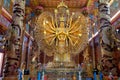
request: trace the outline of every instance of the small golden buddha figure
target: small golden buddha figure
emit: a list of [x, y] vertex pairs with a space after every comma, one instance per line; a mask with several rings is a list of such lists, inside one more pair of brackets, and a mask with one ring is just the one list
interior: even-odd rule
[[75, 73], [73, 76], [73, 80], [77, 80]]

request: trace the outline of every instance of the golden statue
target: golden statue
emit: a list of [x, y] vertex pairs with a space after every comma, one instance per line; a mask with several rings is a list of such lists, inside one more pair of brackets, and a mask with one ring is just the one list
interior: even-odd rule
[[[71, 56], [77, 54], [84, 49], [88, 42], [88, 29], [87, 22], [88, 20], [83, 14], [77, 13], [76, 14], [74, 13], [71, 14], [69, 11], [68, 7], [66, 6], [64, 2], [61, 2], [57, 7], [57, 9], [55, 9], [54, 14], [52, 14], [49, 12], [43, 12], [36, 20], [36, 28], [35, 37], [41, 50], [43, 50], [46, 55], [50, 56], [54, 56], [53, 65], [57, 65], [57, 63], [58, 63], [62, 64], [59, 66], [70, 67], [75, 67], [75, 63], [72, 61]], [[65, 64], [68, 63], [70, 64]], [[54, 67], [56, 66], [51, 66]]]
[[73, 75], [73, 79], [71, 80], [77, 80], [75, 72]]

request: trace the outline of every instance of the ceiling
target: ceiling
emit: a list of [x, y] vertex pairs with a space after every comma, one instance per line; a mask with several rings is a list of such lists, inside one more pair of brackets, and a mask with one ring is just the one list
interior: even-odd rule
[[[52, 11], [50, 12], [54, 11], [55, 7], [56, 9], [58, 4], [59, 6], [59, 4], [62, 0], [25, 0], [28, 2], [25, 2], [29, 4], [29, 6], [28, 4], [26, 8], [28, 9], [26, 10], [27, 14], [28, 14], [34, 10], [37, 6], [39, 6], [43, 7], [44, 11]], [[88, 7], [87, 6], [89, 2], [90, 1], [93, 3], [90, 3], [92, 6], [95, 1], [99, 1], [98, 0], [63, 0], [65, 3], [68, 7], [70, 11], [75, 11], [73, 12], [77, 11], [81, 11], [81, 9], [86, 8], [84, 7]], [[116, 3], [120, 4], [120, 0], [111, 0], [112, 3], [110, 4], [112, 4], [110, 9], [111, 11], [110, 17], [111, 16], [112, 17], [119, 9], [120, 11], [120, 5], [119, 5], [116, 7], [115, 8]]]
[[[68, 9], [75, 10], [79, 10], [81, 8], [85, 7], [87, 4], [88, 0], [66, 0], [65, 2], [64, 0], [65, 4], [70, 8]], [[57, 4], [58, 6], [61, 1], [62, 0], [50, 0], [52, 1], [48, 0], [40, 0], [39, 2], [41, 6], [44, 6], [42, 7], [46, 10], [51, 10], [55, 8], [57, 8]]]
[[[55, 7], [56, 9], [58, 4], [59, 6], [59, 4], [62, 0], [30, 0], [29, 4], [30, 2], [30, 5], [28, 5], [30, 11], [31, 10], [32, 10], [36, 8], [38, 6], [39, 6], [43, 7], [44, 11], [54, 11]], [[89, 0], [63, 0], [66, 5], [67, 5], [70, 11], [79, 11], [83, 8], [86, 7]], [[30, 8], [31, 8], [32, 9], [30, 9]]]

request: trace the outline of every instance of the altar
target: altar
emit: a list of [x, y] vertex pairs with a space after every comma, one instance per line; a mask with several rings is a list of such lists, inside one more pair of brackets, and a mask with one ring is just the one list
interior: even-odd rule
[[[81, 77], [81, 72], [79, 69], [78, 65], [73, 58], [73, 56], [77, 55], [87, 47], [88, 41], [88, 18], [84, 15], [81, 13], [70, 12], [68, 6], [62, 1], [57, 7], [54, 11], [54, 16], [52, 13], [48, 12], [44, 12], [37, 18], [36, 23], [37, 26], [35, 30], [35, 38], [38, 44], [39, 49], [43, 51], [45, 55], [49, 56], [50, 58], [52, 55], [53, 59], [51, 62], [49, 60], [46, 64], [45, 60], [47, 59], [44, 55], [44, 64], [42, 72], [41, 71], [42, 76], [42, 80], [82, 80]], [[40, 46], [41, 45], [43, 46]]]
[[63, 69], [58, 69], [54, 70], [52, 69], [48, 69], [50, 70], [46, 70], [40, 73], [42, 74], [42, 75], [40, 80], [81, 80], [83, 79], [79, 79], [82, 77], [78, 74], [80, 73], [76, 70], [71, 69], [67, 70]]

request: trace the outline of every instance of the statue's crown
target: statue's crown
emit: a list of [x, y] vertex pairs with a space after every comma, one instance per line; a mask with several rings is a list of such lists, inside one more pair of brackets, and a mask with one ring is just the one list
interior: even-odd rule
[[61, 2], [60, 3], [57, 7], [57, 8], [62, 7], [68, 8], [68, 7], [63, 1]]

